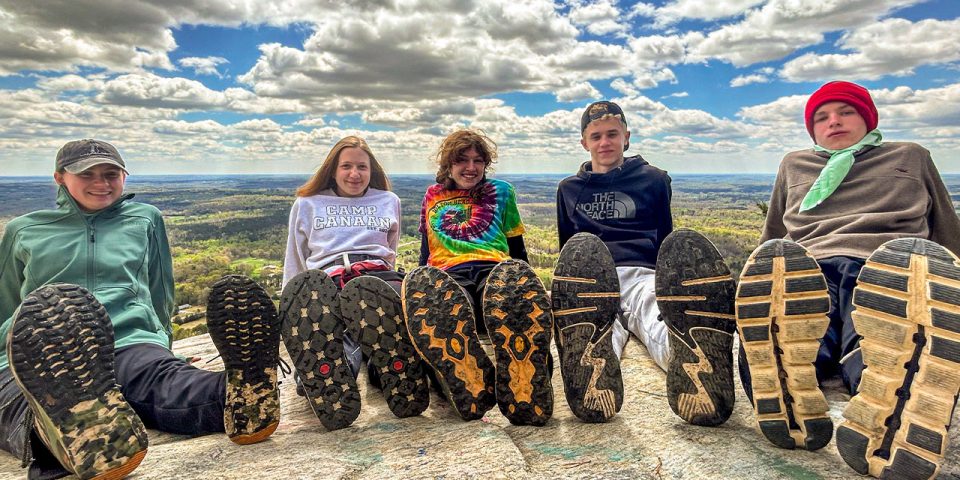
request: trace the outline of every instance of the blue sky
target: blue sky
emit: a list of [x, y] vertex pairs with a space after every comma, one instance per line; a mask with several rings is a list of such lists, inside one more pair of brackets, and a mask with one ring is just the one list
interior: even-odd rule
[[588, 157], [579, 143], [579, 115], [586, 104], [599, 99], [614, 99], [626, 110], [632, 135], [630, 153], [639, 153], [656, 165], [676, 173], [774, 172], [784, 153], [813, 146], [801, 122], [805, 98], [821, 84], [834, 78], [858, 82], [871, 89], [880, 112], [880, 127], [888, 141], [915, 141], [930, 149], [941, 172], [960, 173], [960, 3], [953, 0], [672, 0], [637, 2], [520, 0], [358, 1], [277, 0], [268, 3], [233, 0], [184, 0], [179, 2], [50, 0], [42, 3], [0, 0], [0, 175], [47, 175], [58, 147], [72, 138], [95, 137], [115, 143], [135, 173], [307, 173], [313, 171], [336, 141], [345, 135], [363, 135], [390, 173], [432, 172], [430, 158], [444, 134], [461, 127], [483, 128], [500, 144], [500, 172], [571, 172]]

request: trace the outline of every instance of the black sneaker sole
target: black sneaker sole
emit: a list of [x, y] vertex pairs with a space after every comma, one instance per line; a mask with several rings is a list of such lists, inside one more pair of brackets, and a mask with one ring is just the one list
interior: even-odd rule
[[861, 271], [853, 296], [854, 311], [852, 315], [855, 328], [862, 337], [860, 345], [865, 366], [857, 395], [853, 397], [843, 413], [845, 420], [837, 430], [837, 448], [842, 458], [858, 472], [882, 478], [924, 479], [936, 477], [946, 451], [949, 429], [960, 385], [960, 263], [956, 257], [940, 245], [923, 239], [900, 239], [887, 242], [872, 254]]
[[379, 376], [379, 382], [391, 412], [401, 418], [419, 415], [428, 407], [430, 398], [428, 381], [419, 355], [416, 351], [409, 336], [404, 320], [400, 296], [383, 280], [370, 276], [360, 276], [348, 282], [340, 294], [341, 312], [353, 337], [358, 339], [363, 353]]
[[207, 315], [207, 324], [211, 339], [220, 354], [224, 364], [227, 390], [224, 417], [226, 433], [233, 442], [243, 445], [260, 442], [270, 436], [278, 427], [280, 416], [279, 393], [277, 387], [277, 367], [279, 363], [279, 322], [274, 305], [263, 288], [250, 278], [239, 275], [227, 275], [213, 284], [208, 298]]
[[517, 260], [507, 260], [500, 263], [489, 273], [483, 296], [484, 319], [494, 347], [496, 362], [496, 400], [501, 411], [514, 425], [544, 425], [553, 413], [553, 391], [551, 373], [548, 368], [553, 325], [550, 301], [541, 282], [533, 270], [527, 263]]
[[706, 237], [692, 230], [680, 229], [669, 234], [661, 245], [656, 265], [655, 286], [658, 306], [669, 333], [670, 358], [666, 381], [669, 404], [675, 413], [689, 423], [702, 426], [716, 426], [725, 422], [732, 413], [735, 399], [733, 376], [733, 339], [737, 324], [734, 312], [735, 284], [728, 268], [717, 248]]
[[761, 432], [774, 444], [782, 448], [816, 450], [826, 445], [833, 436], [833, 425], [825, 397], [819, 388], [813, 363], [817, 356], [821, 339], [828, 328], [830, 300], [825, 280], [817, 263], [802, 246], [787, 240], [776, 239], [767, 241], [752, 253], [743, 269], [737, 291], [736, 310], [738, 330], [751, 373], [753, 405]]
[[451, 277], [441, 270], [431, 267], [418, 267], [405, 276], [402, 289], [402, 303], [410, 336], [417, 351], [436, 372], [442, 388], [461, 418], [468, 420], [479, 419], [496, 404], [494, 389], [494, 367], [481, 346], [474, 327], [474, 317], [472, 307], [462, 289]]
[[63, 465], [81, 478], [121, 478], [134, 470], [146, 455], [148, 444], [147, 432], [138, 416], [119, 391], [114, 371], [114, 336], [112, 324], [104, 308], [85, 288], [68, 284], [50, 284], [36, 290], [25, 297], [7, 339], [11, 371], [36, 416], [37, 430]]
[[619, 282], [614, 262], [607, 248], [598, 237], [587, 233], [578, 233], [569, 239], [563, 248], [558, 259], [552, 285], [552, 305], [562, 377], [567, 402], [574, 414], [583, 421], [594, 423], [608, 421], [621, 409], [623, 401], [623, 386], [619, 360], [612, 346], [612, 327], [620, 308]]
[[280, 309], [282, 338], [303, 386], [308, 402], [321, 423], [330, 431], [347, 427], [360, 415], [361, 398], [356, 380], [345, 358], [343, 340], [345, 332], [345, 325], [339, 311], [338, 290], [332, 280], [322, 270], [309, 270], [296, 276], [288, 282], [282, 291]]

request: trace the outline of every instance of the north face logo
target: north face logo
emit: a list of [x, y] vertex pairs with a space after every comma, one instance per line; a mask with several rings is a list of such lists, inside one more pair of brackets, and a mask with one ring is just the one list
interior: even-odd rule
[[576, 209], [583, 212], [592, 219], [597, 220], [629, 218], [635, 217], [636, 213], [636, 206], [632, 198], [622, 192], [606, 192], [592, 195], [591, 201], [587, 202], [577, 203]]

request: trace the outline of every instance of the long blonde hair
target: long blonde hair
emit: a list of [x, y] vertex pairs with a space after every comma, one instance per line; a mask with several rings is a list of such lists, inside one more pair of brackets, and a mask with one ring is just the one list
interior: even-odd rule
[[347, 136], [336, 143], [314, 175], [304, 184], [296, 190], [296, 195], [302, 197], [311, 196], [327, 189], [334, 189], [336, 185], [335, 172], [338, 167], [341, 152], [347, 148], [359, 148], [368, 155], [370, 162], [371, 174], [368, 188], [373, 188], [386, 191], [391, 190], [391, 185], [382, 167], [365, 141], [360, 136]]
[[452, 133], [445, 138], [435, 155], [435, 160], [438, 166], [438, 170], [436, 174], [436, 182], [443, 185], [445, 189], [457, 189], [456, 183], [450, 176], [452, 165], [459, 155], [472, 148], [485, 160], [483, 179], [486, 179], [486, 172], [496, 160], [498, 155], [496, 143], [481, 130], [461, 129]]

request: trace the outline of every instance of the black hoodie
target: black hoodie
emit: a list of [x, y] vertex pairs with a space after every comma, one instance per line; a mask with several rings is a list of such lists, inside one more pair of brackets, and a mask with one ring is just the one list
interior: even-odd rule
[[587, 232], [597, 235], [609, 249], [617, 266], [639, 266], [655, 268], [658, 250], [663, 240], [673, 229], [670, 205], [672, 196], [671, 179], [666, 172], [652, 166], [638, 155], [626, 158], [622, 165], [604, 174], [596, 174], [591, 171], [591, 162], [584, 163], [576, 175], [567, 178], [560, 182], [557, 194], [558, 231], [561, 248], [570, 237], [579, 232]]

